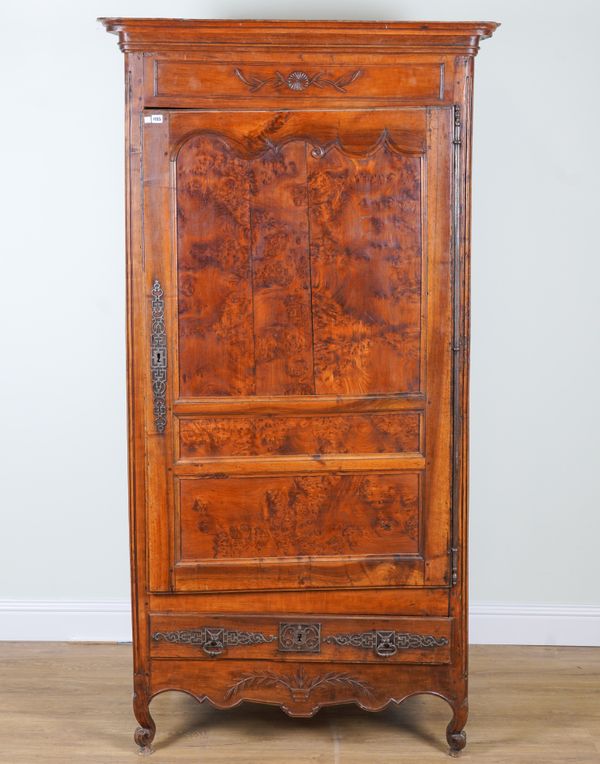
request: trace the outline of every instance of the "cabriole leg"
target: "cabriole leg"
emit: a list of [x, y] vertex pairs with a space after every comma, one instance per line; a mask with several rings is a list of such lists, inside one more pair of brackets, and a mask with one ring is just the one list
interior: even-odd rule
[[133, 696], [133, 708], [135, 717], [140, 725], [135, 731], [134, 735], [134, 739], [140, 749], [140, 754], [150, 755], [153, 751], [152, 744], [156, 730], [156, 726], [149, 710], [149, 700], [146, 690], [136, 689]]
[[456, 757], [466, 745], [466, 733], [464, 730], [467, 720], [468, 714], [468, 700], [465, 698], [455, 702], [452, 706], [454, 714], [452, 719], [448, 725], [446, 732], [447, 741], [450, 749], [449, 754]]

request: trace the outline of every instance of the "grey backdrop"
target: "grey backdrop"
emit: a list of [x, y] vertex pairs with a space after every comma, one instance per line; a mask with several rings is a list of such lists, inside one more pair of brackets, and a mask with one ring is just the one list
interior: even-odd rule
[[305, 0], [300, 6], [265, 0], [178, 1], [106, 0], [102, 2], [21, 0], [3, 6], [2, 76], [2, 286], [2, 404], [0, 600], [115, 600], [128, 598], [124, 324], [123, 105], [123, 61], [115, 41], [95, 21], [96, 15], [307, 18], [488, 19], [503, 23], [493, 40], [484, 42], [477, 60], [474, 157], [471, 563], [472, 602], [600, 605], [599, 378], [600, 253], [598, 244], [599, 190], [598, 30], [600, 11], [598, 2], [474, 1]]

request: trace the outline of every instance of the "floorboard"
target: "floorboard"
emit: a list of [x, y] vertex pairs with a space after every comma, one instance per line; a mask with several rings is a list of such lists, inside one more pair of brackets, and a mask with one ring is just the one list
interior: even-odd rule
[[[252, 764], [422, 764], [447, 761], [444, 731], [451, 713], [444, 701], [421, 695], [374, 715], [349, 706], [323, 710], [312, 720], [291, 719], [275, 708], [250, 703], [222, 713], [181, 693], [167, 693], [153, 700], [152, 712], [158, 726], [154, 752], [148, 764], [190, 762]], [[140, 761], [131, 737], [135, 724], [131, 711], [131, 645], [76, 643], [0, 643], [0, 708], [1, 730], [0, 763], [21, 764], [44, 762], [103, 764]], [[471, 649], [470, 712], [467, 748], [460, 758], [464, 761], [521, 764], [600, 764], [600, 648], [475, 646]]]

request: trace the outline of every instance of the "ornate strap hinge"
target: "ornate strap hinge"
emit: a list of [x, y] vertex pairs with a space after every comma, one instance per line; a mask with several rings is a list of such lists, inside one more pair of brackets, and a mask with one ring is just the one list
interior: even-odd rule
[[454, 108], [454, 122], [453, 145], [460, 145], [462, 142], [462, 131], [461, 112], [461, 108], [459, 104], [455, 104], [453, 108]]
[[375, 654], [381, 657], [390, 657], [396, 654], [398, 650], [417, 649], [431, 649], [448, 645], [448, 639], [444, 637], [438, 637], [431, 635], [424, 635], [413, 633], [399, 632], [391, 630], [375, 630], [361, 633], [345, 633], [328, 636], [323, 643], [374, 650]]
[[215, 628], [203, 627], [195, 630], [184, 630], [160, 632], [154, 632], [151, 638], [155, 641], [163, 641], [173, 644], [183, 644], [201, 647], [204, 652], [211, 657], [215, 657], [223, 653], [227, 648], [263, 644], [275, 641], [277, 637], [273, 635], [266, 635], [260, 632], [238, 631], [225, 629], [220, 627]]
[[153, 394], [153, 408], [155, 429], [159, 433], [164, 433], [166, 425], [167, 354], [167, 342], [165, 325], [163, 291], [159, 281], [155, 280], [153, 284], [152, 293], [151, 347], [151, 374]]
[[450, 551], [451, 559], [451, 582], [454, 587], [458, 582], [458, 548], [452, 547]]

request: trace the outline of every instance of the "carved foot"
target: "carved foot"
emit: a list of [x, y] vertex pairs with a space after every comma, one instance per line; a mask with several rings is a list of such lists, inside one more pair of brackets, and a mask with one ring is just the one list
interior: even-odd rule
[[134, 714], [140, 726], [135, 730], [134, 739], [139, 747], [139, 754], [148, 755], [153, 752], [152, 743], [156, 730], [156, 726], [149, 710], [149, 701], [145, 691], [138, 689], [133, 696], [133, 706]]
[[453, 705], [454, 716], [448, 725], [446, 732], [446, 736], [449, 747], [449, 754], [454, 757], [458, 756], [466, 745], [466, 733], [463, 728], [466, 724], [468, 713], [468, 703], [467, 698]]
[[152, 754], [154, 750], [151, 744], [154, 738], [155, 732], [155, 727], [149, 728], [143, 727], [139, 727], [135, 730], [134, 737], [135, 741], [139, 747], [139, 753], [142, 755], [148, 755]]
[[466, 732], [464, 731], [450, 734], [447, 733], [447, 740], [450, 748], [449, 755], [453, 757], [457, 757], [465, 746], [466, 744]]

